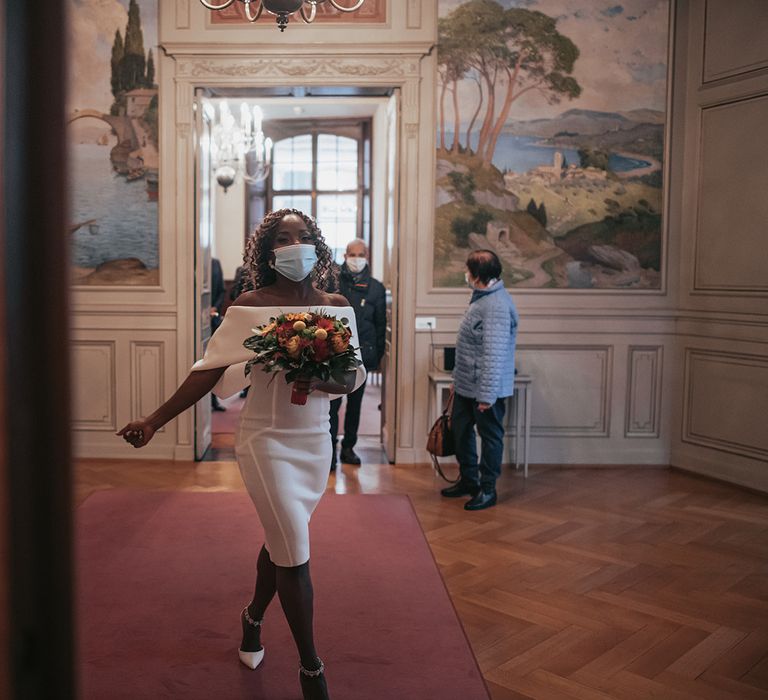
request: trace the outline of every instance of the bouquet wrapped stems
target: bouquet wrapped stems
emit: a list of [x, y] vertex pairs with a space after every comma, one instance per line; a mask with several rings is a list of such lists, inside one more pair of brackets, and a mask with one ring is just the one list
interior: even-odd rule
[[294, 386], [291, 395], [291, 403], [297, 405], [305, 405], [308, 399], [309, 393], [298, 389]]

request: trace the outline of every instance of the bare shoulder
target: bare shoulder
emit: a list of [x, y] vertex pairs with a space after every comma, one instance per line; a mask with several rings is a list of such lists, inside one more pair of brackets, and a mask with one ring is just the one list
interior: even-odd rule
[[264, 291], [260, 289], [256, 290], [247, 291], [238, 296], [231, 306], [238, 306], [257, 307], [270, 306], [274, 305], [274, 299], [273, 299], [263, 292]]
[[330, 306], [339, 307], [343, 307], [350, 306], [350, 304], [346, 297], [340, 294], [330, 293], [326, 295], [327, 299], [324, 303]]

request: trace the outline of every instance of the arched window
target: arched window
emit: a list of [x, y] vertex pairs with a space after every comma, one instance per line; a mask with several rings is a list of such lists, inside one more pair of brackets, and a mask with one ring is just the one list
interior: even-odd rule
[[[315, 218], [328, 244], [332, 249], [338, 262], [342, 261], [346, 244], [354, 238], [361, 238], [370, 243], [370, 121], [324, 123], [318, 120], [311, 125], [286, 122], [269, 124], [276, 136], [272, 156], [272, 165], [266, 194], [268, 211], [289, 207], [302, 210]], [[278, 133], [287, 131], [293, 134], [280, 138]]]

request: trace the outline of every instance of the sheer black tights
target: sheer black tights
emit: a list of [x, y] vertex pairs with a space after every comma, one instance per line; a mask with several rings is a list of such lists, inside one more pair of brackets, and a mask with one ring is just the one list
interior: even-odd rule
[[[267, 607], [277, 593], [297, 648], [302, 666], [307, 669], [312, 670], [318, 668], [318, 658], [314, 642], [313, 627], [313, 589], [308, 562], [297, 567], [286, 567], [276, 566], [271, 560], [265, 547], [261, 548], [257, 562], [257, 575], [253, 599], [248, 607], [249, 615], [255, 620], [261, 620]], [[325, 679], [321, 676], [317, 678], [308, 678], [301, 676], [302, 688], [306, 697], [326, 698]], [[254, 651], [260, 648], [260, 628], [244, 627], [243, 651]]]

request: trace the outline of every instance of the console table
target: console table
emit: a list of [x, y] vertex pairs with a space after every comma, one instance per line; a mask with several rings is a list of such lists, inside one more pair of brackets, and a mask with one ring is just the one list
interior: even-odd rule
[[[514, 439], [514, 461], [516, 469], [519, 469], [522, 463], [524, 476], [527, 479], [528, 471], [532, 399], [531, 391], [532, 387], [532, 376], [516, 374], [514, 384], [514, 395], [507, 400], [505, 420], [505, 438], [511, 435]], [[453, 380], [449, 373], [441, 372], [430, 372], [429, 377], [430, 389], [428, 406], [429, 426], [433, 425], [439, 414], [445, 407]], [[510, 416], [514, 416], [514, 424], [511, 431], [506, 430]]]

